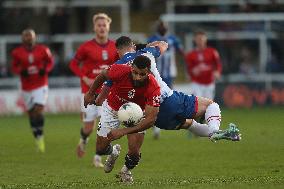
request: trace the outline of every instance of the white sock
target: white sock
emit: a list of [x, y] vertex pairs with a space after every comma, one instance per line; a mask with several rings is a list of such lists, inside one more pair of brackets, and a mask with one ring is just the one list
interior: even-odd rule
[[207, 124], [203, 124], [199, 123], [194, 120], [193, 119], [192, 125], [187, 129], [190, 131], [194, 134], [201, 137], [208, 137], [213, 131], [213, 130], [209, 128]]
[[159, 135], [160, 133], [160, 131], [161, 129], [155, 126], [154, 125], [153, 130], [154, 135]]
[[102, 160], [101, 156], [96, 154], [94, 157], [95, 161], [97, 162], [101, 162], [101, 158]]
[[205, 114], [205, 120], [206, 120], [208, 125], [211, 130], [215, 131], [219, 130], [220, 125], [221, 121], [221, 112], [218, 104], [214, 102], [215, 103], [210, 104], [207, 108]]

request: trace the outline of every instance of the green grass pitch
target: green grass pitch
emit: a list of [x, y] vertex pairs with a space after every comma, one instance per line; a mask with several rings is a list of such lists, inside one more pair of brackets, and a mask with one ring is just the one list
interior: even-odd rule
[[93, 134], [89, 143], [86, 156], [82, 159], [78, 159], [75, 154], [75, 150], [79, 137], [79, 130], [81, 126], [78, 114], [58, 115], [47, 115], [45, 131], [46, 147], [46, 154], [36, 152], [34, 142], [26, 116], [0, 117], [0, 189], [13, 188], [136, 188], [161, 188], [198, 188], [203, 189], [208, 188], [212, 189], [229, 188], [243, 189], [247, 188], [266, 189], [284, 188], [284, 108], [226, 109], [222, 111], [222, 128], [227, 127], [228, 122], [235, 122], [241, 129], [243, 140], [239, 142], [221, 141], [214, 143], [205, 138], [189, 138], [186, 131], [163, 131], [160, 140], [153, 140], [151, 129], [147, 132], [142, 149], [142, 159], [138, 167], [133, 170], [135, 183], [129, 186], [119, 183], [114, 176], [120, 169], [124, 162], [124, 157], [127, 149], [125, 137], [113, 143], [121, 143], [123, 150], [112, 173], [105, 174], [102, 169], [95, 169], [91, 164], [94, 148], [95, 135]]

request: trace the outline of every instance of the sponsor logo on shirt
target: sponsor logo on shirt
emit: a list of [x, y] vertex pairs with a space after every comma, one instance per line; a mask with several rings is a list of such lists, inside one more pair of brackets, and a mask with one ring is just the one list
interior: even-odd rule
[[92, 73], [93, 71], [93, 74], [97, 74], [96, 75], [101, 73], [101, 70], [109, 68], [109, 66], [107, 65], [102, 65], [98, 68], [100, 69], [93, 69]]
[[34, 62], [34, 58], [33, 54], [30, 53], [28, 57], [28, 61], [30, 65], [31, 64]]
[[37, 74], [38, 72], [38, 68], [37, 67], [32, 65], [33, 66], [29, 66], [28, 69], [28, 73], [31, 74]]

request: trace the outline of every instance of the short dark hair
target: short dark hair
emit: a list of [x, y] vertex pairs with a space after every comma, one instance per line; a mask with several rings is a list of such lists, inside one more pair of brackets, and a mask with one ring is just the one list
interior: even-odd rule
[[142, 49], [146, 48], [146, 45], [148, 44], [137, 43], [136, 45], [135, 43], [136, 49], [137, 51]]
[[122, 36], [120, 37], [116, 40], [115, 45], [117, 49], [121, 49], [122, 48], [131, 46], [133, 43], [131, 39], [132, 38], [130, 38], [126, 36]]
[[139, 69], [143, 69], [148, 68], [150, 70], [151, 65], [151, 61], [148, 57], [141, 55], [137, 56], [133, 61], [133, 65], [134, 65]]

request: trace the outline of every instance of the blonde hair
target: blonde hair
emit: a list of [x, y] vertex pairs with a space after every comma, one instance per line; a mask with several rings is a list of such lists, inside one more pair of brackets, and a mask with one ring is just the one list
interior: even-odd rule
[[99, 14], [95, 14], [93, 17], [93, 23], [94, 23], [99, 19], [106, 19], [109, 25], [112, 21], [112, 20], [107, 14], [103, 13], [97, 13]]
[[27, 28], [22, 31], [22, 35], [28, 33], [33, 33], [31, 34], [35, 35], [35, 33], [34, 29], [30, 28]]

